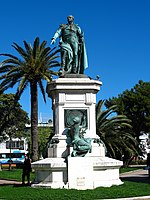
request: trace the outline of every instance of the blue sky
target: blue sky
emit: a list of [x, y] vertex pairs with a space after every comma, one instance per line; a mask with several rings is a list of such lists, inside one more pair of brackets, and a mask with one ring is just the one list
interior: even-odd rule
[[[97, 95], [97, 101], [101, 99], [107, 99], [122, 93], [126, 89], [131, 89], [139, 80], [150, 81], [150, 0], [67, 0], [59, 0], [55, 1], [49, 0], [27, 0], [23, 1], [17, 0], [6, 0], [0, 2], [1, 9], [0, 14], [1, 27], [0, 36], [0, 53], [10, 53], [18, 56], [12, 47], [12, 43], [15, 42], [23, 47], [23, 40], [32, 43], [37, 36], [40, 37], [41, 41], [46, 40], [49, 46], [53, 35], [61, 23], [67, 23], [66, 17], [71, 14], [75, 17], [75, 23], [81, 27], [84, 33], [88, 57], [89, 67], [85, 72], [85, 74], [94, 78], [95, 78], [97, 74], [101, 77], [100, 79], [103, 83], [101, 90]], [[44, 103], [40, 94], [39, 95], [39, 117], [41, 112], [44, 121], [52, 116], [51, 104], [51, 100], [47, 97], [47, 104]], [[29, 89], [26, 89], [20, 101], [23, 109], [30, 114], [30, 93]], [[12, 89], [7, 91], [14, 93], [16, 89]]]

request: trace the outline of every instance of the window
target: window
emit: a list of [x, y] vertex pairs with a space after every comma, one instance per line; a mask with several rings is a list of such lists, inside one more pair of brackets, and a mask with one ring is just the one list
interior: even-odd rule
[[11, 149], [9, 148], [16, 149], [24, 150], [24, 141], [6, 141], [6, 149]]

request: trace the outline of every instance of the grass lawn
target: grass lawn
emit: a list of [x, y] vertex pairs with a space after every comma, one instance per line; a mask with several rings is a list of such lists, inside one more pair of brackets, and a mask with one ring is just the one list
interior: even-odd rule
[[[22, 169], [13, 169], [9, 171], [10, 170], [5, 169], [5, 170], [0, 171], [0, 179], [15, 180], [21, 182], [22, 180]], [[36, 175], [32, 172], [31, 171], [30, 176], [31, 181], [33, 181], [35, 176]]]
[[136, 170], [143, 169], [142, 167], [121, 167], [119, 170], [120, 173], [123, 173], [132, 171]]
[[79, 190], [75, 190], [69, 189], [71, 190], [61, 189], [49, 189], [43, 188], [45, 189], [39, 188], [35, 188], [18, 186], [1, 186], [0, 189], [0, 198], [10, 200], [62, 200], [81, 200], [79, 199], [86, 200], [100, 199], [115, 198], [141, 196], [143, 196], [150, 195], [150, 191], [149, 184], [133, 182], [126, 181], [123, 185], [117, 186], [113, 186], [109, 188], [105, 188], [101, 187], [93, 190], [85, 190], [83, 191]]
[[[150, 195], [150, 191], [149, 184], [140, 182], [124, 181], [124, 184], [119, 186], [113, 186], [109, 188], [105, 188], [101, 187], [93, 190], [75, 190], [69, 189], [71, 190], [61, 189], [53, 189], [24, 187], [21, 185], [4, 186], [0, 186], [0, 199], [13, 200], [66, 200], [89, 200], [117, 198], [129, 197]], [[21, 181], [21, 170], [17, 170], [13, 169], [15, 170], [9, 171], [6, 170], [0, 171], [0, 179], [6, 177], [20, 181]], [[32, 178], [34, 178], [34, 173], [32, 173]]]

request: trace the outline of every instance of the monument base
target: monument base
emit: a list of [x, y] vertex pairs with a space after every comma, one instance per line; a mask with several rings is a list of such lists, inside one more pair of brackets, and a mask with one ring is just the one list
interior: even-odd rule
[[83, 190], [90, 189], [94, 189], [98, 187], [109, 187], [113, 185], [118, 185], [123, 184], [119, 178], [119, 169], [122, 165], [122, 161], [120, 161], [106, 157], [71, 157], [69, 156], [67, 161], [63, 158], [48, 158], [32, 163], [32, 167], [35, 171], [36, 175], [36, 178], [34, 184], [32, 184], [32, 187], [42, 187], [59, 188], [74, 189]]
[[[56, 79], [49, 83], [48, 83], [46, 91], [47, 91], [49, 97], [52, 98], [52, 106], [54, 113], [54, 126], [55, 134], [49, 144], [48, 155], [49, 158], [32, 163], [32, 167], [35, 171], [36, 175], [35, 183], [31, 187], [41, 187], [60, 188], [77, 189], [79, 190], [94, 189], [98, 187], [109, 187], [113, 185], [118, 185], [123, 184], [119, 178], [119, 169], [123, 164], [123, 162], [111, 158], [105, 157], [105, 148], [101, 140], [96, 134], [96, 115], [95, 111], [96, 105], [96, 93], [99, 91], [102, 84], [100, 81], [91, 79], [84, 75], [69, 74], [64, 76], [66, 77]], [[74, 148], [72, 142], [68, 136], [68, 130], [70, 130], [70, 115], [73, 116], [81, 117], [81, 121], [80, 125], [82, 129], [84, 138], [91, 138], [91, 150], [83, 157], [71, 157], [73, 149]]]
[[64, 158], [47, 158], [46, 159], [40, 160], [33, 163], [32, 164], [32, 169], [36, 170], [35, 171], [35, 177], [36, 177], [34, 182], [32, 185], [32, 187], [42, 187], [59, 188], [68, 188], [67, 169], [67, 164]]
[[74, 157], [69, 157], [68, 160], [68, 179], [69, 189], [77, 189], [81, 190], [90, 189], [94, 189], [98, 187], [109, 187], [113, 185], [118, 185], [123, 184], [119, 178], [119, 169], [122, 164], [122, 162], [117, 160], [106, 157], [102, 157], [100, 158], [96, 157], [92, 157], [88, 158], [89, 157], [82, 158], [78, 157], [72, 158]]

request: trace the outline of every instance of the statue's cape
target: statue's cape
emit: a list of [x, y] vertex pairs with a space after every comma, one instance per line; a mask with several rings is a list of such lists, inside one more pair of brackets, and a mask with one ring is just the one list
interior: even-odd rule
[[62, 49], [63, 49], [68, 52], [68, 56], [69, 60], [71, 59], [72, 61], [73, 55], [73, 54], [71, 46], [67, 43], [61, 42], [61, 45], [60, 45]]
[[[79, 74], [84, 74], [84, 71], [87, 67], [88, 69], [88, 63], [86, 50], [85, 43], [84, 42], [80, 43], [80, 45], [79, 49], [80, 49], [78, 53], [79, 62], [78, 65], [79, 70]], [[71, 46], [67, 43], [65, 43], [61, 41], [61, 45], [60, 45], [62, 49], [66, 50], [68, 53], [68, 57], [71, 62], [73, 58], [73, 54]]]
[[84, 41], [81, 45], [81, 55], [79, 55], [80, 57], [79, 66], [80, 70], [80, 74], [83, 74], [84, 73], [84, 69], [88, 68], [88, 63], [86, 49]]

